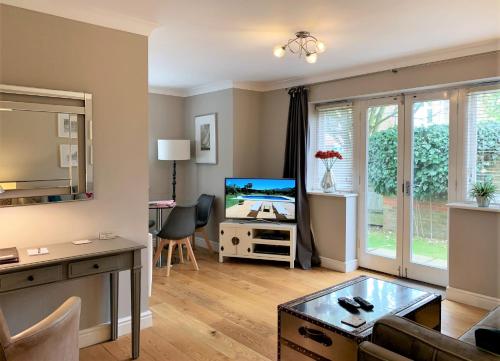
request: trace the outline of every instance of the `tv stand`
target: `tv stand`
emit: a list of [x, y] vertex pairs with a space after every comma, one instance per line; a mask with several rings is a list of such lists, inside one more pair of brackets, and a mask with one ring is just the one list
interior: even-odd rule
[[229, 221], [221, 222], [219, 228], [219, 262], [222, 263], [225, 257], [247, 258], [289, 262], [290, 268], [294, 268], [294, 264], [296, 253], [296, 225], [291, 223], [283, 223], [233, 220]]

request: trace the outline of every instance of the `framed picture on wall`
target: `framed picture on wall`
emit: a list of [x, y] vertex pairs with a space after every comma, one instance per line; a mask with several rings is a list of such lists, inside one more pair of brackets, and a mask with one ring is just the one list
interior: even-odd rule
[[60, 167], [62, 168], [77, 167], [78, 165], [78, 145], [74, 144], [70, 145], [71, 144], [61, 144], [60, 147]]
[[76, 114], [58, 113], [58, 137], [67, 138], [78, 138], [78, 123]]
[[217, 164], [217, 144], [216, 121], [216, 113], [205, 115], [195, 116], [195, 135], [196, 157], [196, 162], [198, 163]]

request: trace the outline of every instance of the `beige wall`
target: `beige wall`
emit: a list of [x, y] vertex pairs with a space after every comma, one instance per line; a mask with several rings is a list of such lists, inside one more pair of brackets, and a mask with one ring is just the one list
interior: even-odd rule
[[[185, 126], [184, 117], [184, 98], [175, 96], [156, 94], [149, 94], [149, 174], [150, 178], [149, 191], [149, 199], [154, 200], [171, 199], [172, 191], [172, 161], [159, 161], [157, 151], [157, 139], [184, 139]], [[177, 174], [179, 181], [183, 180], [185, 175], [182, 172], [181, 162], [177, 162]]]
[[[233, 106], [233, 88], [220, 91], [188, 97], [185, 101], [185, 137], [192, 140], [192, 160], [181, 165], [187, 174], [183, 180], [179, 180], [180, 185], [179, 202], [190, 203], [195, 202], [198, 196], [203, 193], [216, 195], [216, 199], [211, 219], [208, 227], [211, 240], [218, 241], [218, 224], [224, 219], [224, 178], [233, 176], [233, 137], [234, 131]], [[198, 115], [204, 115], [216, 112], [217, 142], [217, 164], [196, 164], [195, 159], [195, 150], [194, 146], [195, 132], [195, 122], [194, 117]]]
[[[94, 173], [95, 189], [95, 200], [68, 204], [54, 204], [0, 209], [0, 247], [14, 246], [25, 247], [96, 237], [99, 231], [111, 231], [141, 243], [147, 242], [148, 137], [147, 58], [148, 45], [146, 37], [7, 6], [0, 4], [0, 82], [13, 85], [88, 92], [93, 94]], [[0, 303], [14, 332], [18, 331], [47, 314], [72, 294], [83, 298], [81, 328], [88, 328], [109, 319], [108, 279], [101, 276], [16, 292], [0, 297]], [[120, 281], [119, 317], [130, 314], [129, 281], [128, 272], [122, 272]], [[142, 311], [148, 308], [147, 288], [143, 286]], [[144, 269], [142, 282], [147, 285], [147, 269]], [[147, 261], [143, 251], [143, 265]]]
[[262, 93], [253, 91], [238, 89], [233, 89], [234, 99], [234, 142], [233, 151], [234, 157], [233, 161], [234, 165], [233, 177], [258, 177], [260, 174], [260, 162], [259, 155], [261, 151], [259, 138], [261, 125], [260, 121]]
[[467, 210], [450, 208], [449, 213], [449, 286], [458, 289], [500, 299], [500, 213], [477, 210]]

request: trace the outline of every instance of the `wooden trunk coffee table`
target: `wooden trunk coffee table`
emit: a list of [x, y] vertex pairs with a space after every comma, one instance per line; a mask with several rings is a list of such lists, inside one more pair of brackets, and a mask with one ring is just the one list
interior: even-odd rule
[[[373, 325], [379, 318], [390, 314], [401, 316], [433, 329], [440, 331], [441, 319], [441, 296], [404, 286], [395, 283], [364, 276], [360, 276], [354, 279], [278, 306], [278, 360], [287, 361], [308, 361], [312, 360], [355, 361], [357, 357], [357, 348], [358, 344], [370, 338]], [[357, 328], [344, 324], [340, 321], [352, 314], [337, 303], [339, 297], [353, 297], [359, 295], [374, 305], [374, 309], [370, 311], [361, 310], [356, 315], [365, 319], [367, 323]]]

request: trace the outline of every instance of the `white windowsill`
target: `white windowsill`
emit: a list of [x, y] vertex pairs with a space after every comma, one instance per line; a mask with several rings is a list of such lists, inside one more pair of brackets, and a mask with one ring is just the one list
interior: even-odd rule
[[472, 210], [489, 212], [500, 213], [500, 205], [498, 204], [492, 204], [491, 203], [489, 207], [478, 207], [476, 203], [470, 202], [456, 202], [452, 203], [449, 203], [446, 205], [450, 208], [461, 209]]
[[308, 191], [307, 194], [309, 195], [320, 196], [333, 197], [342, 198], [357, 197], [357, 195], [356, 193], [344, 192], [340, 192], [326, 193], [319, 191]]

